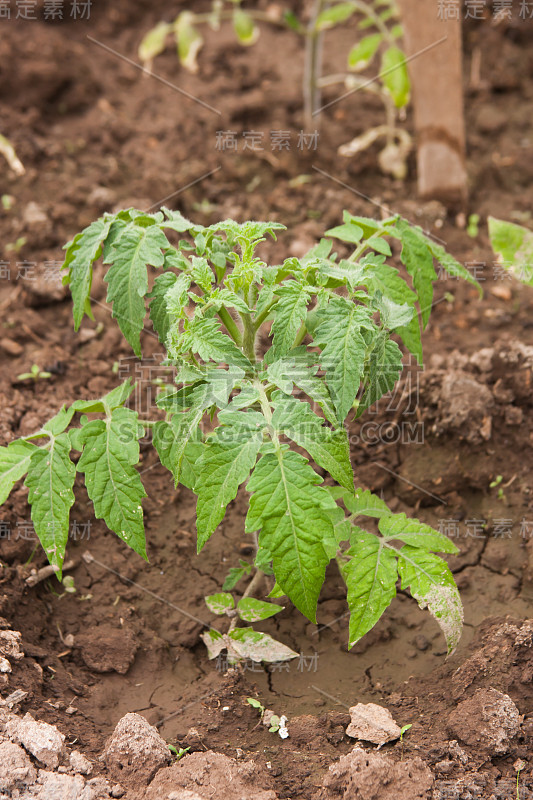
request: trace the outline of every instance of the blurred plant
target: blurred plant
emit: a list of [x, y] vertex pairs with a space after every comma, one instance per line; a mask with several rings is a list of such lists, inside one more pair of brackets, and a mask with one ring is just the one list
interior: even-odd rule
[[[323, 0], [315, 0], [309, 19], [305, 21], [300, 19], [291, 11], [265, 11], [241, 8], [241, 0], [213, 0], [211, 12], [195, 13], [189, 10], [182, 11], [172, 23], [160, 22], [142, 39], [138, 53], [147, 71], [151, 70], [154, 59], [166, 49], [168, 38], [174, 38], [180, 63], [191, 72], [198, 72], [197, 58], [204, 41], [198, 27], [207, 24], [217, 32], [224, 20], [231, 20], [238, 40], [245, 46], [254, 45], [259, 35], [258, 21], [290, 29], [305, 39], [305, 56], [302, 87], [305, 125], [309, 128], [316, 123], [322, 108], [322, 88], [343, 83], [348, 92], [363, 90], [376, 95], [384, 104], [386, 116], [385, 124], [366, 130], [349, 143], [340, 147], [339, 154], [350, 157], [366, 149], [379, 139], [385, 139], [386, 145], [379, 155], [379, 164], [382, 171], [400, 179], [406, 176], [406, 159], [412, 145], [411, 136], [397, 125], [409, 101], [410, 85], [404, 52], [397, 44], [403, 34], [394, 0], [342, 0], [330, 6]], [[344, 23], [354, 15], [361, 17], [357, 27], [362, 30], [373, 29], [354, 44], [347, 57], [347, 71], [337, 74], [322, 76], [323, 44], [324, 32]], [[374, 62], [379, 52], [381, 59], [379, 72], [373, 76], [362, 75]]]
[[12, 144], [7, 138], [0, 134], [0, 153], [6, 160], [9, 166], [18, 177], [25, 173], [25, 169], [22, 163], [18, 157]]
[[33, 364], [31, 368], [30, 372], [22, 373], [17, 376], [17, 380], [21, 381], [28, 380], [32, 380], [36, 382], [40, 380], [45, 380], [51, 378], [51, 373], [46, 371], [42, 371], [37, 364]]

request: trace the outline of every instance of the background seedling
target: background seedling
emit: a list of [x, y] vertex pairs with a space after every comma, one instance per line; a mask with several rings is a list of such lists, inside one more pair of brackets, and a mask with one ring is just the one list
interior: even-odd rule
[[52, 377], [50, 372], [45, 371], [41, 370], [37, 364], [33, 364], [31, 368], [30, 372], [22, 373], [17, 376], [17, 380], [21, 381], [28, 380], [32, 380], [36, 382], [40, 380], [46, 380]]
[[[130, 209], [98, 218], [67, 245], [64, 283], [71, 287], [75, 329], [89, 311], [93, 263], [103, 255], [112, 314], [136, 355], [140, 357], [147, 297], [151, 323], [168, 355], [163, 365], [176, 368], [176, 382], [159, 389], [154, 419], [140, 419], [137, 411], [125, 406], [135, 387], [129, 379], [99, 399], [78, 401], [62, 409], [39, 430], [0, 449], [0, 503], [5, 501], [16, 482], [25, 477], [34, 529], [59, 577], [66, 549], [76, 473], [82, 474], [96, 515], [140, 556], [147, 558], [142, 505], [146, 492], [135, 467], [139, 461], [139, 442], [147, 429], [161, 461], [175, 479], [197, 495], [197, 541], [201, 553], [243, 484], [250, 499], [245, 525], [255, 552], [251, 581], [238, 602], [227, 591], [206, 598], [212, 612], [231, 618], [227, 634], [212, 629], [203, 636], [212, 659], [226, 649], [230, 659], [279, 660], [294, 658], [295, 652], [249, 626], [237, 627], [238, 620], [262, 620], [280, 607], [254, 598], [270, 573], [276, 581], [269, 598], [286, 596], [313, 623], [327, 564], [337, 558], [347, 590], [350, 647], [371, 629], [396, 595], [398, 581], [441, 625], [449, 653], [454, 650], [462, 630], [462, 605], [449, 567], [436, 553], [456, 553], [458, 548], [447, 538], [423, 522], [392, 513], [383, 499], [355, 487], [345, 422], [350, 415], [358, 417], [394, 387], [403, 368], [401, 344], [422, 361], [421, 333], [431, 315], [435, 258], [449, 273], [478, 285], [466, 269], [419, 229], [397, 216], [377, 221], [344, 213], [344, 220], [304, 256], [269, 266], [256, 255], [259, 244], [285, 227], [278, 222], [224, 221], [204, 228], [167, 208], [152, 215]], [[405, 278], [386, 260], [392, 256], [390, 242], [400, 242]], [[314, 466], [322, 468], [336, 485], [326, 485]], [[148, 265], [159, 271], [149, 292]], [[339, 259], [332, 240], [340, 241], [347, 255]], [[378, 531], [364, 529], [365, 518], [373, 519]], [[166, 235], [181, 237], [176, 247]], [[74, 464], [71, 450], [80, 453]]]
[[[139, 47], [139, 55], [147, 70], [151, 70], [154, 59], [165, 50], [169, 39], [174, 39], [181, 65], [193, 73], [198, 71], [198, 55], [205, 42], [200, 31], [206, 24], [217, 32], [224, 21], [230, 21], [239, 42], [245, 46], [253, 45], [259, 37], [260, 29], [256, 23], [276, 25], [292, 31], [304, 39], [305, 49], [302, 88], [305, 127], [310, 131], [318, 126], [323, 103], [322, 89], [341, 84], [344, 91], [364, 90], [378, 97], [384, 105], [386, 123], [368, 130], [340, 149], [340, 155], [351, 156], [366, 149], [379, 139], [385, 139], [385, 146], [378, 156], [381, 171], [402, 179], [406, 176], [406, 159], [412, 145], [409, 133], [397, 125], [404, 115], [411, 91], [405, 56], [398, 43], [403, 36], [394, 0], [350, 0], [329, 4], [322, 0], [314, 2], [306, 19], [298, 17], [291, 11], [243, 9], [240, 0], [214, 0], [210, 13], [198, 13], [188, 10], [182, 11], [172, 23], [160, 22], [146, 34]], [[322, 75], [323, 52], [327, 49], [323, 34], [354, 16], [359, 19], [358, 28], [366, 34], [356, 42], [348, 53], [346, 71], [330, 75]], [[369, 79], [368, 70], [380, 56], [380, 69]]]

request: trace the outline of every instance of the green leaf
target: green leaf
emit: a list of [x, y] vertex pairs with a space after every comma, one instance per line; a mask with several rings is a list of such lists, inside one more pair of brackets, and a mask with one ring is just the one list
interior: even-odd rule
[[381, 297], [376, 297], [376, 305], [380, 313], [382, 325], [389, 330], [393, 330], [408, 325], [411, 321], [415, 312], [414, 307], [406, 303], [399, 304], [385, 296]]
[[64, 431], [68, 426], [76, 410], [72, 405], [68, 410], [64, 405], [59, 412], [46, 423], [43, 426], [43, 430], [49, 432], [52, 436], [56, 436]]
[[380, 77], [385, 88], [389, 93], [396, 107], [401, 108], [408, 104], [410, 95], [410, 82], [406, 62], [405, 55], [401, 49], [395, 46], [391, 46], [383, 53], [380, 73]]
[[236, 497], [239, 486], [248, 478], [250, 471], [254, 465], [263, 440], [262, 429], [266, 423], [262, 415], [255, 412], [227, 412], [219, 415], [220, 422], [227, 421], [227, 428], [223, 425], [217, 429], [214, 436], [208, 442], [197, 466], [199, 477], [193, 489], [198, 496], [197, 513], [198, 553], [225, 516], [227, 505]]
[[331, 532], [332, 524], [323, 507], [331, 502], [327, 492], [317, 485], [323, 481], [312, 469], [302, 456], [293, 451], [280, 449], [261, 457], [248, 483], [247, 490], [252, 493], [245, 529], [250, 532], [260, 529], [259, 543], [268, 550], [272, 557], [276, 581], [300, 611], [312, 621], [316, 620], [316, 607], [328, 560], [322, 542]]
[[104, 278], [108, 285], [107, 301], [113, 304], [112, 316], [117, 319], [120, 329], [138, 357], [141, 356], [140, 336], [146, 311], [143, 299], [148, 292], [147, 264], [160, 268], [165, 261], [161, 248], [170, 246], [165, 235], [155, 224], [148, 227], [136, 227], [126, 230], [115, 243], [104, 262], [111, 265]]
[[[407, 304], [414, 308], [418, 296], [412, 291], [400, 275], [397, 269], [384, 262], [382, 256], [370, 254], [362, 260], [366, 268], [366, 273], [361, 281], [369, 290], [370, 294], [375, 295], [379, 292], [384, 296], [388, 298], [398, 305]], [[422, 350], [420, 329], [418, 314], [414, 313], [410, 322], [406, 325], [400, 327], [397, 332], [408, 349], [417, 356], [418, 361], [422, 363]]]
[[268, 380], [278, 387], [286, 394], [292, 394], [294, 384], [300, 389], [322, 409], [327, 420], [337, 428], [339, 424], [328, 388], [322, 379], [316, 375], [319, 366], [314, 363], [314, 355], [309, 353], [304, 345], [292, 350], [288, 355], [269, 365], [267, 369]]
[[387, 333], [383, 330], [372, 342], [365, 367], [365, 388], [358, 405], [356, 417], [360, 416], [362, 412], [379, 400], [385, 394], [393, 389], [402, 370], [402, 354], [397, 344], [389, 338]]
[[327, 470], [333, 479], [349, 490], [353, 490], [353, 475], [350, 459], [349, 443], [347, 434], [344, 428], [333, 430], [323, 425], [323, 420], [312, 411], [309, 404], [276, 392], [272, 399], [275, 407], [272, 420], [273, 427], [279, 432], [284, 434], [306, 450], [317, 464]]
[[160, 342], [165, 345], [171, 322], [168, 312], [166, 295], [169, 289], [175, 285], [179, 278], [173, 272], [165, 272], [156, 276], [152, 291], [148, 296], [151, 300], [149, 307], [149, 313], [154, 329], [158, 335]]
[[49, 446], [34, 449], [25, 482], [29, 490], [28, 501], [31, 506], [31, 514], [36, 533], [44, 549], [49, 561], [57, 570], [59, 580], [61, 580], [61, 570], [68, 538], [70, 509], [74, 502], [74, 494], [72, 490], [76, 473], [76, 469], [69, 456], [71, 446], [68, 434], [62, 433], [50, 441]]
[[347, 2], [340, 2], [324, 10], [317, 16], [315, 24], [315, 29], [319, 31], [334, 27], [338, 23], [343, 22], [350, 18], [357, 9], [353, 3]]
[[139, 426], [137, 413], [125, 408], [115, 408], [107, 420], [92, 420], [81, 429], [80, 438], [85, 445], [76, 470], [85, 474], [85, 481], [89, 497], [93, 501], [95, 516], [104, 520], [108, 526], [137, 553], [146, 559], [145, 539], [141, 501], [146, 494], [138, 473], [134, 468], [139, 460]]
[[[189, 444], [193, 442], [197, 432], [199, 423], [205, 411], [204, 404], [200, 405], [188, 411], [174, 414], [169, 422], [159, 420], [154, 427], [153, 438], [153, 444], [157, 451], [162, 464], [173, 474], [175, 486], [184, 481], [182, 473], [184, 469], [184, 461]], [[198, 475], [197, 470], [195, 466], [193, 474]]]
[[319, 324], [314, 337], [315, 343], [323, 348], [320, 357], [320, 362], [326, 374], [326, 381], [331, 394], [339, 421], [344, 420], [353, 404], [359, 388], [363, 371], [367, 346], [360, 329], [371, 329], [372, 325], [369, 318], [369, 311], [352, 303], [341, 297], [333, 297], [327, 307], [319, 312]]
[[165, 50], [166, 39], [168, 35], [172, 30], [172, 26], [164, 22], [160, 22], [144, 36], [138, 48], [138, 55], [142, 62], [146, 65], [150, 64], [154, 58], [161, 54]]
[[427, 244], [427, 238], [419, 228], [411, 225], [400, 217], [394, 225], [400, 234], [402, 244], [401, 259], [413, 281], [414, 288], [417, 293], [423, 327], [425, 328], [430, 316], [433, 299], [433, 283], [437, 278], [433, 263], [433, 256]]
[[233, 26], [235, 33], [241, 44], [248, 46], [254, 44], [259, 35], [259, 30], [254, 23], [253, 19], [249, 14], [244, 11], [238, 5], [234, 7], [233, 16]]
[[392, 539], [396, 539], [412, 546], [434, 551], [455, 554], [459, 552], [455, 544], [448, 538], [430, 526], [415, 519], [408, 518], [403, 514], [390, 514], [386, 516], [382, 516], [379, 522], [379, 529], [383, 536]]
[[111, 410], [122, 406], [129, 397], [134, 389], [136, 384], [132, 382], [131, 378], [128, 379], [105, 395], [102, 398], [93, 400], [78, 400], [74, 402], [70, 408], [74, 411], [85, 413], [105, 412], [107, 408]]
[[[219, 323], [216, 319], [210, 318], [194, 317], [189, 326], [178, 343], [178, 348], [183, 352], [191, 351], [198, 354], [203, 361], [213, 360], [218, 364], [222, 362], [239, 367], [245, 371], [251, 368], [250, 362], [229, 336], [223, 333]], [[173, 354], [169, 351], [171, 358]]]
[[363, 230], [360, 226], [355, 223], [350, 221], [341, 226], [337, 226], [326, 231], [324, 235], [333, 237], [348, 243], [357, 244], [360, 242], [364, 235]]
[[192, 263], [191, 276], [198, 286], [205, 292], [210, 292], [214, 279], [213, 272], [206, 259], [194, 256], [192, 259]]
[[249, 575], [252, 569], [252, 565], [240, 559], [240, 567], [231, 567], [222, 587], [224, 591], [231, 591], [244, 576]]
[[398, 553], [398, 568], [401, 579], [402, 589], [409, 588], [411, 594], [417, 601], [421, 608], [427, 608], [438, 623], [446, 639], [448, 654], [453, 653], [461, 637], [463, 621], [463, 610], [459, 594], [452, 575], [445, 561], [439, 557], [413, 546], [405, 544]]
[[203, 38], [192, 23], [194, 19], [194, 14], [189, 11], [182, 11], [176, 20], [174, 25], [178, 46], [178, 56], [181, 64], [189, 71], [194, 73], [198, 72], [197, 56], [203, 44]]
[[15, 483], [25, 475], [29, 468], [31, 458], [34, 452], [40, 449], [35, 445], [20, 439], [12, 442], [6, 447], [0, 447], [0, 505], [3, 504], [9, 495]]
[[350, 560], [342, 566], [342, 574], [347, 586], [347, 598], [350, 611], [349, 636], [349, 647], [351, 647], [374, 626], [396, 595], [397, 567], [396, 555], [393, 551], [385, 547], [383, 541], [371, 533], [355, 528], [351, 536], [352, 547], [346, 553]]
[[427, 244], [433, 256], [450, 276], [461, 278], [476, 287], [480, 295], [482, 294], [481, 286], [471, 273], [442, 247], [428, 237], [426, 237]]
[[73, 239], [66, 247], [66, 257], [62, 269], [69, 269], [67, 281], [70, 285], [73, 302], [73, 313], [75, 329], [77, 331], [84, 315], [90, 307], [90, 294], [92, 279], [92, 264], [101, 255], [101, 243], [106, 238], [112, 223], [112, 218], [101, 217], [93, 222]]
[[255, 622], [264, 620], [273, 616], [277, 613], [283, 610], [283, 607], [275, 604], [266, 602], [249, 597], [245, 597], [238, 601], [237, 610], [241, 619], [248, 622]]
[[[186, 218], [178, 210], [171, 210], [162, 205], [161, 209], [165, 215], [165, 219], [160, 223], [160, 227], [172, 229], [177, 232], [185, 232], [190, 230], [194, 230], [196, 226]], [[181, 257], [181, 253], [177, 255]], [[170, 252], [174, 255], [173, 251]]]
[[383, 39], [382, 33], [375, 33], [366, 36], [351, 48], [348, 57], [348, 68], [357, 71], [366, 69], [369, 66]]
[[337, 264], [330, 262], [324, 262], [319, 265], [319, 272], [338, 281], [342, 281], [348, 284], [353, 293], [355, 287], [361, 284], [365, 272], [364, 267], [360, 264], [346, 260], [342, 260]]
[[257, 631], [250, 627], [236, 628], [227, 635], [231, 641], [231, 647], [236, 653], [240, 659], [245, 660], [249, 659], [257, 663], [263, 661], [271, 663], [290, 660], [298, 656], [298, 653], [292, 650], [285, 645], [275, 640], [267, 634]]
[[222, 615], [226, 613], [226, 611], [234, 609], [235, 605], [233, 596], [229, 593], [224, 592], [211, 595], [205, 597], [205, 602], [209, 610], [213, 613], [218, 615]]
[[533, 285], [533, 232], [523, 226], [497, 219], [493, 217], [488, 217], [488, 230], [492, 248], [501, 258], [505, 267], [519, 280], [528, 285]]
[[352, 514], [380, 518], [385, 515], [390, 515], [391, 511], [383, 500], [369, 491], [358, 488], [353, 493], [348, 493], [336, 487], [331, 487], [330, 492], [335, 499], [341, 499], [348, 510]]
[[287, 354], [292, 347], [299, 328], [305, 318], [310, 295], [307, 287], [291, 279], [275, 290], [279, 298], [273, 309], [274, 319], [271, 330], [273, 341], [272, 347], [268, 352], [267, 359], [269, 363]]

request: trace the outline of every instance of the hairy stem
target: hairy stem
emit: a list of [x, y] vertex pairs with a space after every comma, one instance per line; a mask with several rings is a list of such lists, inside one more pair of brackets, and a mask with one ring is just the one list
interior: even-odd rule
[[243, 343], [242, 333], [237, 324], [227, 309], [223, 305], [218, 312], [219, 317], [227, 329], [228, 333], [238, 346], [241, 347]]
[[253, 365], [256, 361], [255, 344], [256, 334], [256, 330], [250, 314], [242, 314], [243, 324], [243, 329], [242, 348], [244, 353]]
[[254, 326], [256, 331], [259, 329], [268, 316], [273, 307], [279, 299], [276, 296], [269, 304], [254, 320]]

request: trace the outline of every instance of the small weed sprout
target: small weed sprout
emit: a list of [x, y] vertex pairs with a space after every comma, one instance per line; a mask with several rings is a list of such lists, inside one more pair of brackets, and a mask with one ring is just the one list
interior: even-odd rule
[[30, 380], [36, 382], [40, 380], [46, 380], [52, 377], [52, 375], [50, 372], [42, 370], [37, 364], [33, 364], [31, 368], [30, 372], [22, 373], [17, 376], [17, 380], [22, 381]]

